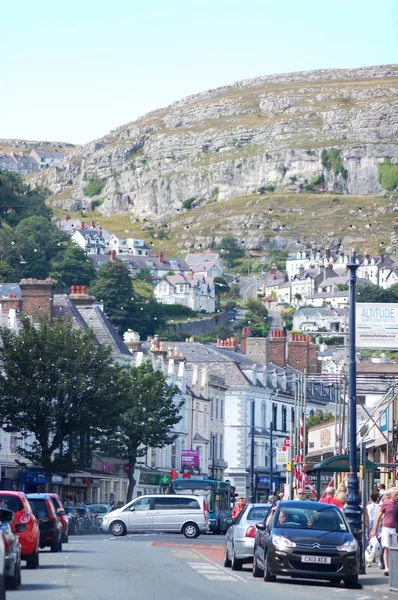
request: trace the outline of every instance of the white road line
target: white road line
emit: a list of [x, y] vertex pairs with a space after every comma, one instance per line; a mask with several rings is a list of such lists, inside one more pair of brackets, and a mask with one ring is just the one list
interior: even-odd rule
[[[214, 566], [218, 571], [219, 572], [230, 578], [230, 580], [237, 580], [242, 582], [247, 583], [246, 579], [222, 567], [213, 561], [209, 559], [204, 555], [197, 550], [193, 549], [193, 553], [194, 552], [200, 557], [206, 561], [206, 563]], [[200, 563], [198, 564], [202, 564], [204, 563]]]

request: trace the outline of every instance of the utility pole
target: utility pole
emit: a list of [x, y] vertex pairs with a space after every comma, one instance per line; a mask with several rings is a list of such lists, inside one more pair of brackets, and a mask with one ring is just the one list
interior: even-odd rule
[[250, 400], [250, 406], [251, 410], [250, 415], [250, 423], [251, 421], [250, 429], [251, 433], [250, 448], [250, 502], [253, 503], [255, 502], [255, 497], [254, 474], [254, 451], [255, 447], [254, 445], [255, 439], [254, 441], [255, 427], [255, 399], [253, 396]]
[[271, 420], [270, 425], [270, 489], [272, 495], [274, 491], [273, 480], [273, 423]]
[[353, 251], [348, 267], [350, 274], [349, 299], [349, 374], [348, 385], [349, 407], [349, 467], [347, 503], [345, 510], [350, 527], [359, 545], [360, 551], [360, 573], [365, 573], [364, 562], [364, 550], [362, 542], [362, 509], [360, 503], [357, 452], [357, 429], [356, 396], [356, 285], [358, 265], [356, 263], [355, 253]]

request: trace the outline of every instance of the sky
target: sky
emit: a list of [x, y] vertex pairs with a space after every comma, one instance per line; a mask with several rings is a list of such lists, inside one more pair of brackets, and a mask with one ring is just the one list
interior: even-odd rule
[[1, 65], [0, 74], [0, 138], [12, 138], [83, 143], [96, 139], [150, 111], [167, 105], [188, 95], [253, 77], [271, 74], [323, 68], [349, 68], [398, 62], [398, 0], [211, 0], [68, 0], [64, 2], [20, 0], [2, 3], [0, 14]]

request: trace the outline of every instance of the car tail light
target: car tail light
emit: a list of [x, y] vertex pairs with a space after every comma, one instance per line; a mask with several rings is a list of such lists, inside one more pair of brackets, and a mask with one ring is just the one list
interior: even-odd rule
[[21, 517], [20, 520], [21, 523], [27, 523], [31, 520], [31, 516], [29, 512], [24, 512]]
[[249, 526], [246, 530], [245, 537], [254, 538], [255, 538], [256, 527], [252, 525], [253, 526]]
[[203, 513], [205, 517], [206, 519], [207, 517], [207, 502], [205, 498], [203, 501]]

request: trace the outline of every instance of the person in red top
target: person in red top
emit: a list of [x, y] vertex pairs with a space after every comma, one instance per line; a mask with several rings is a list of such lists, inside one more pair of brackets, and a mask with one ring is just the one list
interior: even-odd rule
[[373, 538], [375, 536], [379, 525], [382, 521], [381, 545], [383, 549], [383, 553], [385, 569], [384, 573], [387, 577], [389, 574], [389, 550], [391, 543], [391, 536], [396, 534], [396, 524], [394, 514], [395, 503], [398, 501], [398, 492], [395, 487], [394, 489], [389, 490], [390, 494], [386, 492], [384, 495], [379, 512], [376, 517], [372, 530], [369, 535]]
[[234, 507], [231, 514], [232, 518], [234, 518], [236, 519], [237, 517], [246, 505], [246, 501], [244, 497], [240, 497], [238, 500], [237, 504]]
[[335, 495], [335, 489], [332, 487], [328, 487], [325, 491], [325, 495], [320, 501], [320, 502], [334, 505], [341, 509], [343, 509], [343, 507], [342, 503], [338, 499], [334, 497]]

